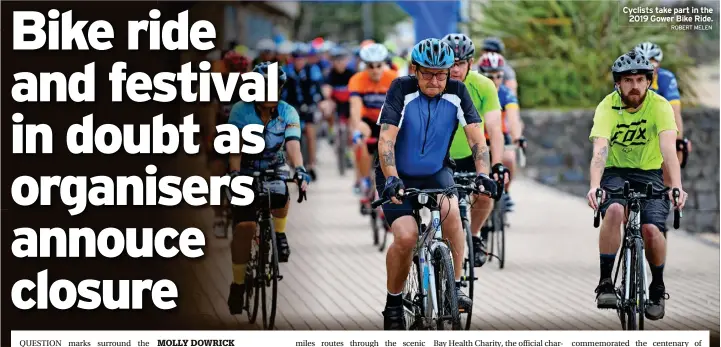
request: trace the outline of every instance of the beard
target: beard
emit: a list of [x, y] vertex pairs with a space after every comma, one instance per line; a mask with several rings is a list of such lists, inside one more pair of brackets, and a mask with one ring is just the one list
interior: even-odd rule
[[633, 89], [626, 93], [621, 90], [620, 96], [624, 104], [632, 108], [638, 108], [644, 101], [647, 94], [646, 92], [638, 89]]

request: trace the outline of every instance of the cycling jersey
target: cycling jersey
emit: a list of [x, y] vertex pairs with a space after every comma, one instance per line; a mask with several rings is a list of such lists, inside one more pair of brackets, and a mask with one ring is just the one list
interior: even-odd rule
[[636, 113], [630, 113], [625, 110], [620, 112], [611, 108], [621, 106], [622, 102], [618, 92], [611, 93], [597, 106], [594, 117], [594, 123], [590, 135], [591, 140], [596, 137], [608, 139], [610, 147], [605, 167], [628, 168], [647, 170], [660, 169], [663, 162], [663, 158], [659, 146], [659, 133], [666, 130], [672, 130], [677, 131], [673, 109], [668, 101], [654, 91], [649, 90], [641, 107]]
[[[519, 105], [517, 97], [513, 93], [510, 88], [506, 87], [505, 85], [501, 85], [498, 91], [498, 96], [501, 108], [502, 114], [502, 131], [504, 134], [508, 134], [508, 129], [507, 122], [506, 111], [510, 109], [518, 109]], [[486, 133], [486, 138], [489, 138], [487, 132]]]
[[[293, 107], [284, 101], [280, 101], [277, 106], [269, 122], [265, 125], [263, 134], [265, 142], [265, 148], [261, 153], [253, 155], [245, 153], [241, 154], [241, 168], [258, 169], [276, 168], [285, 164], [285, 157], [283, 153], [283, 146], [286, 141], [296, 140], [300, 140], [301, 133], [300, 128], [300, 122], [298, 114]], [[228, 123], [234, 125], [240, 129], [249, 124], [255, 124], [264, 125], [253, 103], [238, 102], [232, 107]]]
[[292, 63], [285, 67], [285, 71], [287, 75], [287, 81], [282, 91], [281, 98], [289, 104], [296, 108], [304, 121], [313, 122], [313, 113], [316, 109], [317, 103], [323, 100], [321, 85], [323, 81], [323, 76], [319, 67], [314, 64], [307, 64], [298, 72]]
[[[474, 71], [470, 71], [463, 83], [467, 88], [474, 106], [483, 122], [485, 122], [484, 115], [489, 112], [501, 109], [498, 92], [496, 91], [496, 87], [492, 80]], [[449, 152], [451, 158], [456, 159], [465, 158], [471, 156], [472, 152], [468, 144], [465, 132], [462, 126], [458, 126]]]
[[396, 139], [395, 150], [396, 167], [399, 175], [414, 177], [434, 175], [444, 167], [454, 133], [459, 123], [464, 126], [482, 121], [464, 84], [453, 80], [447, 82], [446, 91], [442, 94], [433, 98], [429, 98], [420, 92], [417, 81], [414, 76], [402, 76], [393, 81], [387, 93], [377, 124], [390, 124], [400, 128]]
[[516, 80], [516, 75], [515, 70], [506, 62], [506, 64], [504, 64], [503, 69], [504, 74], [502, 82], [505, 85], [507, 81]]
[[677, 81], [674, 74], [667, 70], [662, 68], [658, 68], [657, 74], [654, 75], [654, 78], [650, 89], [656, 92], [662, 96], [672, 104], [680, 104], [680, 93], [679, 93]]
[[348, 88], [352, 96], [360, 96], [363, 102], [361, 113], [361, 117], [369, 119], [373, 122], [377, 121], [379, 114], [386, 98], [386, 94], [390, 87], [393, 80], [397, 77], [397, 73], [392, 70], [384, 70], [379, 82], [372, 81], [368, 71], [362, 71], [355, 74], [350, 80], [348, 84]]
[[349, 104], [350, 92], [348, 85], [350, 80], [354, 74], [354, 70], [346, 69], [342, 72], [339, 72], [332, 68], [325, 82], [332, 87], [331, 99], [336, 103], [336, 108], [339, 115], [342, 116], [348, 117], [350, 108]]

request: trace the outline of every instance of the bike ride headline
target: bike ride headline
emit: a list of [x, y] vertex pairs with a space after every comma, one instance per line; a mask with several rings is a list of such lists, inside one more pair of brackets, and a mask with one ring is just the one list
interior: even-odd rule
[[[19, 206], [46, 206], [63, 203], [72, 217], [82, 213], [89, 206], [175, 206], [183, 202], [191, 206], [221, 205], [225, 188], [234, 192], [231, 204], [245, 207], [253, 202], [252, 177], [200, 177], [158, 176], [158, 168], [150, 163], [141, 176], [22, 176], [14, 178], [11, 189], [12, 200]], [[129, 228], [123, 231], [116, 228], [106, 228], [97, 233], [89, 228], [41, 228], [15, 228], [12, 252], [16, 258], [92, 258], [97, 257], [114, 258], [124, 254], [132, 258], [174, 257], [180, 254], [191, 259], [204, 255], [205, 238], [201, 229], [189, 228], [179, 232], [171, 228]], [[199, 64], [200, 72], [193, 72], [190, 62], [182, 65], [179, 72], [161, 72], [152, 76], [140, 71], [130, 72], [126, 62], [115, 61], [108, 75], [114, 102], [175, 102], [179, 98], [188, 103], [210, 101], [212, 86], [221, 102], [229, 102], [236, 92], [243, 102], [278, 102], [278, 63], [270, 64], [268, 79], [256, 72], [230, 73], [226, 83], [220, 73], [210, 72], [211, 64], [205, 60]], [[24, 279], [14, 283], [11, 294], [13, 305], [22, 310], [53, 308], [63, 310], [74, 308], [89, 310], [103, 307], [113, 310], [143, 309], [143, 297], [149, 294], [156, 308], [167, 310], [176, 308], [177, 286], [171, 280], [106, 280], [86, 279], [76, 284], [66, 279], [51, 280], [47, 270], [38, 272], [36, 281]], [[185, 116], [181, 125], [163, 124], [163, 114], [155, 115], [148, 124], [132, 125], [96, 124], [103, 123], [90, 114], [68, 128], [66, 135], [67, 149], [74, 155], [99, 153], [110, 155], [123, 151], [128, 154], [174, 154], [181, 148], [186, 154], [198, 154], [200, 145], [194, 142], [201, 127], [193, 122], [193, 114]], [[72, 11], [63, 12], [53, 9], [45, 13], [33, 11], [14, 11], [13, 16], [13, 50], [20, 51], [105, 51], [113, 48], [114, 29], [108, 21], [73, 21]], [[128, 50], [215, 50], [216, 30], [210, 22], [201, 20], [189, 24], [188, 11], [179, 13], [176, 19], [160, 22], [160, 10], [149, 10], [150, 19], [127, 21]], [[69, 77], [61, 72], [16, 72], [11, 97], [18, 103], [95, 103], [95, 62], [87, 62], [82, 72], [74, 72]], [[24, 115], [16, 112], [12, 117], [12, 151], [14, 155], [53, 154], [53, 134], [50, 125], [24, 123]], [[260, 154], [265, 146], [262, 125], [249, 125], [240, 130], [230, 123], [216, 126], [219, 135], [213, 145], [218, 154]], [[140, 47], [140, 38], [149, 41], [149, 47]], [[141, 136], [135, 138], [136, 126]], [[129, 189], [133, 200], [128, 202]], [[115, 283], [119, 292], [113, 293]], [[194, 92], [193, 83], [199, 88]]]

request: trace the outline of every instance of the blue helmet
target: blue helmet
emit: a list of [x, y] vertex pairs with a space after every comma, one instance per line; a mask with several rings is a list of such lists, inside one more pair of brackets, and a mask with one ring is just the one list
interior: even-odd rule
[[451, 48], [447, 43], [435, 38], [421, 40], [413, 49], [411, 58], [412, 58], [413, 63], [427, 68], [442, 69], [449, 68], [454, 65], [454, 54]]
[[[256, 72], [261, 74], [267, 80], [269, 71], [268, 70], [270, 65], [277, 62], [265, 61], [267, 62], [262, 62], [257, 65], [253, 68], [252, 72]], [[278, 63], [278, 71], [279, 87], [283, 86], [287, 80], [287, 75], [282, 67]]]

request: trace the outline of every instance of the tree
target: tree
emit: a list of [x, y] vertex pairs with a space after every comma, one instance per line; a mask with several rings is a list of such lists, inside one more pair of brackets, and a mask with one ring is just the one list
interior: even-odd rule
[[[296, 22], [295, 40], [308, 41], [320, 36], [333, 41], [354, 41], [358, 42], [369, 38], [363, 37], [363, 31], [362, 2], [312, 2], [302, 1], [301, 6], [301, 12]], [[377, 41], [383, 41], [387, 32], [391, 32], [394, 25], [409, 16], [393, 2], [372, 2], [373, 39]]]

